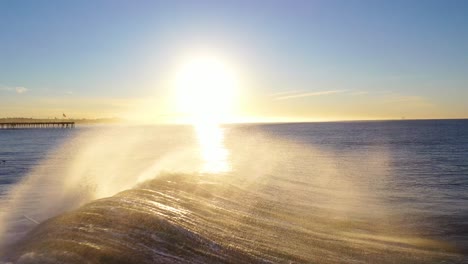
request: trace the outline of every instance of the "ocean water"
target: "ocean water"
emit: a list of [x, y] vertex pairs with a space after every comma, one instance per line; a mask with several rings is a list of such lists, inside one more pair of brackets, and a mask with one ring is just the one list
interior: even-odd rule
[[95, 126], [70, 129], [40, 129], [0, 130], [0, 262], [11, 263], [468, 263], [468, 120], [429, 120], [421, 121], [349, 122], [321, 123], [172, 126]]

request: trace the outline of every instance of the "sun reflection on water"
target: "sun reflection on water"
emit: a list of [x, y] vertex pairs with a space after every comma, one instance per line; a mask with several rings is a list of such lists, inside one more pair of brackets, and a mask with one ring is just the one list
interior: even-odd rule
[[200, 155], [203, 163], [201, 170], [204, 173], [225, 173], [231, 171], [231, 166], [229, 162], [229, 157], [230, 153], [226, 148], [224, 144], [224, 129], [217, 124], [210, 124], [205, 123], [194, 125], [199, 145], [200, 151]]

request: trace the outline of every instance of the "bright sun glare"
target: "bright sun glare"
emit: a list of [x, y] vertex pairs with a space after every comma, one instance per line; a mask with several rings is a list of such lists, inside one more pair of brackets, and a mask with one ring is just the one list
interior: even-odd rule
[[222, 61], [215, 57], [205, 56], [191, 59], [184, 64], [178, 72], [176, 78], [176, 97], [178, 110], [188, 117], [192, 123], [216, 123], [227, 122], [233, 110], [233, 106], [237, 88], [237, 82], [234, 72]]

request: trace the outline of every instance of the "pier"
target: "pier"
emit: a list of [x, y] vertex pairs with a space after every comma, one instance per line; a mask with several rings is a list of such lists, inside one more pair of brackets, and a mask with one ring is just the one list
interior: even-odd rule
[[75, 122], [10, 122], [6, 123], [0, 123], [0, 129], [15, 129], [34, 128], [74, 128], [75, 126]]

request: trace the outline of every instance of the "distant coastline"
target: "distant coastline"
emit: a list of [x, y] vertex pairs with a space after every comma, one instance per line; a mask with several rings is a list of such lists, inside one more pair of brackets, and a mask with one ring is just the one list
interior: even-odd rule
[[[105, 124], [138, 124], [138, 122], [133, 122], [129, 120], [121, 118], [73, 118], [35, 118], [13, 117], [8, 117], [6, 118], [0, 118], [0, 123], [22, 123], [45, 122], [49, 123], [58, 122], [73, 122], [76, 124], [94, 125]], [[367, 119], [345, 120], [317, 120], [303, 121], [299, 120], [283, 121], [278, 121], [248, 122], [239, 122], [225, 123], [225, 125], [248, 124], [267, 124], [269, 125], [284, 124], [319, 123], [349, 123], [372, 122], [403, 122], [426, 121], [444, 121], [468, 120], [468, 118], [430, 118], [424, 119], [412, 118], [402, 119]], [[186, 125], [190, 123], [161, 123], [159, 124], [174, 125]], [[147, 124], [143, 122], [142, 124]]]

